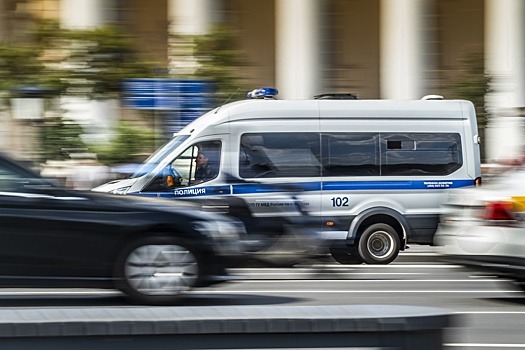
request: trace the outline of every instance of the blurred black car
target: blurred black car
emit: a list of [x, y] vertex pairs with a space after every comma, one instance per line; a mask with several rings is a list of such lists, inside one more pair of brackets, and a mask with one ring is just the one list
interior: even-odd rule
[[155, 199], [66, 190], [55, 186], [49, 181], [4, 155], [0, 155], [0, 286], [57, 287], [83, 287], [116, 288], [122, 291], [135, 302], [154, 304], [170, 303], [181, 293], [195, 287], [208, 285], [225, 280], [226, 274], [225, 266], [242, 255], [240, 235], [245, 231], [241, 222], [217, 213], [203, 212], [198, 205]]

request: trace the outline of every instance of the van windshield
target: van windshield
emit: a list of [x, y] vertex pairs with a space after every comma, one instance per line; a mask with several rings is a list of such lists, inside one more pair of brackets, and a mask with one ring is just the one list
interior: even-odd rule
[[157, 150], [140, 165], [130, 177], [131, 178], [136, 178], [148, 173], [158, 164], [170, 154], [174, 150], [187, 139], [188, 139], [190, 135], [177, 135], [171, 139]]

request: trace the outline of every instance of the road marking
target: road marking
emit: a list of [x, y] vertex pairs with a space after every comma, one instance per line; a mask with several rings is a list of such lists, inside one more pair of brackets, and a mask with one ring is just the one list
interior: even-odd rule
[[[506, 281], [501, 279], [458, 279], [454, 280], [446, 279], [436, 279], [432, 280], [416, 279], [396, 279], [392, 280], [378, 279], [352, 279], [348, 280], [336, 279], [321, 279], [300, 279], [302, 281], [316, 281], [331, 282], [350, 283], [357, 282], [355, 283], [378, 282], [384, 283], [387, 282], [413, 282], [431, 282], [429, 283], [437, 282], [441, 283], [442, 282], [450, 283], [451, 282], [501, 282]], [[252, 279], [240, 279], [234, 278], [231, 282], [239, 282], [248, 283], [252, 282], [263, 283], [285, 283], [287, 282], [296, 283], [299, 279], [289, 278], [284, 280], [274, 280]], [[236, 277], [243, 277], [241, 276], [233, 276]]]
[[97, 291], [55, 291], [51, 290], [41, 291], [0, 291], [0, 296], [23, 296], [32, 295], [30, 296], [39, 295], [83, 295], [88, 296], [93, 294], [98, 295], [111, 296], [122, 295], [122, 293], [115, 291], [103, 291], [105, 290]]
[[522, 291], [510, 290], [473, 290], [469, 291], [447, 290], [389, 290], [353, 290], [349, 291], [319, 290], [246, 290], [200, 290], [192, 290], [191, 293], [200, 294], [239, 294], [280, 293], [302, 293], [307, 294], [318, 293], [341, 294], [355, 294], [357, 293], [362, 294], [369, 293], [382, 294], [405, 293], [403, 294], [412, 293], [441, 293], [470, 294], [468, 293], [476, 294], [483, 293], [487, 294], [494, 293], [523, 293]]
[[459, 314], [490, 314], [488, 315], [497, 314], [525, 314], [525, 311], [459, 311], [454, 313]]
[[353, 276], [358, 275], [426, 275], [426, 273], [406, 272], [393, 273], [385, 272], [340, 272], [322, 271], [300, 272], [282, 272], [278, 271], [274, 272], [238, 272], [232, 271], [233, 273], [243, 275], [269, 276], [276, 276], [280, 275], [284, 276], [303, 275], [320, 275], [324, 274], [337, 275], [349, 275]]
[[511, 344], [479, 343], [444, 343], [443, 346], [450, 347], [461, 347], [492, 348], [516, 348], [525, 349], [525, 344]]
[[277, 267], [273, 268], [252, 268], [248, 267], [244, 268], [229, 268], [228, 271], [243, 271], [247, 270], [266, 271], [312, 271], [319, 270], [321, 271], [330, 269], [343, 270], [347, 271], [349, 270], [380, 269], [384, 269], [387, 271], [396, 268], [400, 268], [405, 269], [409, 268], [422, 269], [460, 269], [464, 267], [460, 265], [431, 265], [433, 264], [425, 265], [365, 265], [339, 265], [312, 265], [305, 267], [281, 268]]

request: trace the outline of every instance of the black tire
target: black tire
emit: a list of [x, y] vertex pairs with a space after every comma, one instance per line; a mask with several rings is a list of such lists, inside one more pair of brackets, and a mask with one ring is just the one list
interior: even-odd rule
[[197, 252], [186, 244], [175, 238], [174, 237], [147, 237], [133, 242], [124, 249], [117, 260], [115, 268], [116, 286], [133, 301], [141, 304], [164, 305], [172, 303], [183, 293], [193, 288], [200, 281], [202, 268], [199, 257]]
[[348, 248], [330, 248], [330, 253], [334, 260], [339, 263], [342, 264], [361, 264], [363, 263], [363, 259], [359, 256], [355, 250], [356, 249]]
[[400, 238], [396, 231], [389, 224], [377, 223], [379, 224], [374, 224], [365, 229], [358, 241], [358, 253], [365, 263], [370, 264], [388, 264], [394, 260], [395, 260], [399, 253], [400, 247]]

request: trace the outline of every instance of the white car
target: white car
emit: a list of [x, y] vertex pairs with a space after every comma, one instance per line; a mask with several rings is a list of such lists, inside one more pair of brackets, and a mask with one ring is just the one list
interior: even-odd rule
[[481, 187], [457, 190], [450, 193], [444, 206], [444, 211], [441, 216], [439, 226], [434, 238], [434, 244], [439, 246], [438, 251], [444, 256], [445, 260], [462, 264], [473, 269], [511, 278], [525, 291], [525, 169], [519, 169], [505, 174], [488, 184]]

